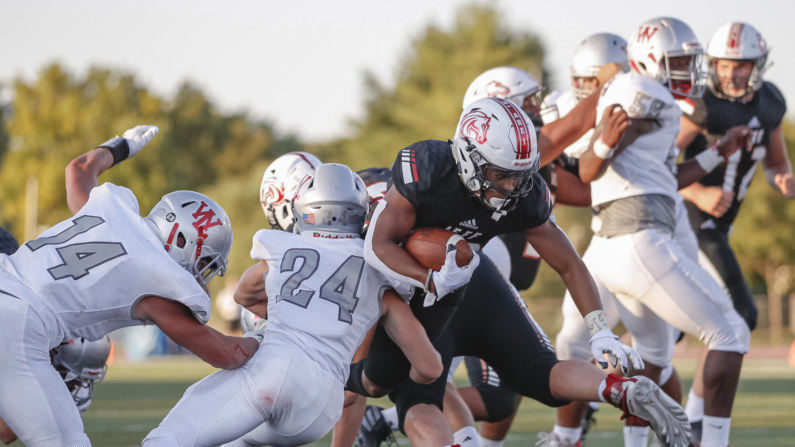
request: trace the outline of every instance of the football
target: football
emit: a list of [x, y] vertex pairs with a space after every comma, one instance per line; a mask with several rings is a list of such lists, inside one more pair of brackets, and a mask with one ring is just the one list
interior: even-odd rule
[[[423, 228], [412, 231], [405, 243], [405, 248], [420, 264], [427, 268], [439, 271], [444, 263], [446, 255], [446, 245], [451, 236], [455, 235], [454, 232], [437, 228]], [[460, 267], [467, 265], [472, 259], [474, 255], [468, 243], [464, 240], [459, 240], [455, 246], [457, 250], [456, 259], [457, 265]]]

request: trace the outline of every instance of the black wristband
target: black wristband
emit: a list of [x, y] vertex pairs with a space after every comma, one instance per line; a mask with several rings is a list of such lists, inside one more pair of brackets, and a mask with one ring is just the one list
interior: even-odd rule
[[98, 148], [104, 148], [110, 151], [113, 157], [113, 166], [125, 160], [129, 155], [130, 151], [128, 143], [126, 139], [121, 137], [117, 136], [98, 146]]

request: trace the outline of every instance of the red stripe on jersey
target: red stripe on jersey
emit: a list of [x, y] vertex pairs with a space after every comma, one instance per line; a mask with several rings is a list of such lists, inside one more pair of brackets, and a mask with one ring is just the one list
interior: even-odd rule
[[412, 169], [413, 179], [416, 183], [417, 182], [419, 181], [418, 174], [417, 170], [416, 165], [413, 161], [411, 164]]
[[508, 114], [512, 121], [516, 137], [517, 145], [517, 160], [530, 158], [533, 149], [531, 141], [530, 130], [526, 120], [523, 116], [524, 112], [511, 102], [503, 99], [494, 98]]

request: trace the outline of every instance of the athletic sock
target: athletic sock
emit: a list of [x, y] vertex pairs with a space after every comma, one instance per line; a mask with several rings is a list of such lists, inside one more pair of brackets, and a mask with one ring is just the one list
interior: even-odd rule
[[479, 435], [479, 440], [482, 447], [503, 447], [505, 442], [504, 440], [493, 440], [485, 438], [481, 435]]
[[624, 447], [647, 447], [648, 443], [650, 427], [630, 426], [625, 426], [623, 430], [624, 438]]
[[705, 415], [703, 417], [702, 432], [701, 447], [727, 447], [729, 444], [729, 439], [731, 418], [716, 417]]
[[454, 433], [454, 442], [464, 447], [481, 447], [479, 437], [477, 430], [474, 426], [468, 426], [461, 429]]
[[555, 424], [553, 428], [553, 433], [561, 440], [569, 441], [572, 445], [579, 441], [582, 435], [582, 427], [572, 428], [563, 427]]
[[399, 428], [399, 423], [397, 410], [396, 405], [392, 407], [384, 410], [382, 410], [382, 415], [388, 425], [393, 431], [397, 431]]
[[601, 402], [589, 402], [589, 406], [595, 411], [599, 409], [600, 403]]
[[696, 395], [692, 386], [689, 391], [687, 400], [685, 408], [685, 412], [688, 418], [691, 423], [701, 421], [704, 416], [704, 398]]

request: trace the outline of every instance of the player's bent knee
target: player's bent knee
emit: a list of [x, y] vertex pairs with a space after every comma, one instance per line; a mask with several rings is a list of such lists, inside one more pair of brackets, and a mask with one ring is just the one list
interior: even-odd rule
[[435, 362], [428, 362], [428, 364], [424, 364], [412, 365], [410, 372], [410, 379], [416, 383], [423, 384], [429, 384], [435, 381], [442, 375], [444, 368], [440, 360]]
[[509, 389], [497, 387], [482, 383], [480, 383], [474, 386], [479, 393], [483, 401], [487, 414], [486, 422], [495, 423], [506, 419], [512, 415], [517, 405], [517, 394]]

